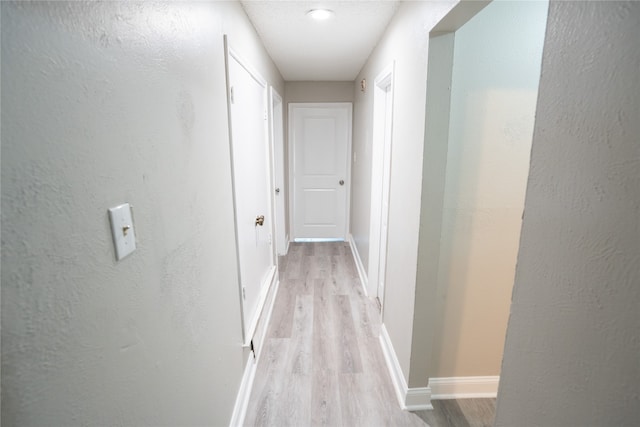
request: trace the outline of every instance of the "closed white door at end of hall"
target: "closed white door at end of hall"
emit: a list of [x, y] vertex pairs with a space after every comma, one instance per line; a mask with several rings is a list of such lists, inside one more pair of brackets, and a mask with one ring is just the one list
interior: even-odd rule
[[290, 134], [292, 151], [293, 183], [292, 202], [293, 234], [295, 240], [342, 240], [346, 238], [350, 142], [351, 138], [351, 103], [340, 103], [338, 104], [291, 104], [290, 109]]

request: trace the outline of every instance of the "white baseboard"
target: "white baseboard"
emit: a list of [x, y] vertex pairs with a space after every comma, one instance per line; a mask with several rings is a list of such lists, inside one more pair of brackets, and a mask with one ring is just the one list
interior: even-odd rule
[[472, 377], [452, 377], [430, 378], [429, 383], [431, 390], [431, 399], [435, 400], [452, 399], [477, 398], [496, 398], [499, 381], [499, 376], [474, 376]]
[[356, 246], [352, 235], [349, 233], [348, 240], [353, 256], [363, 289], [364, 295], [368, 297], [367, 287], [368, 283], [367, 274]]
[[431, 402], [431, 391], [429, 387], [409, 388], [405, 379], [394, 349], [384, 323], [381, 327], [380, 343], [400, 407], [404, 410], [408, 410], [412, 411], [433, 409]]
[[243, 426], [248, 404], [252, 389], [256, 371], [257, 363], [250, 351], [245, 365], [245, 369], [237, 396], [229, 426], [232, 427], [236, 427]]
[[392, 344], [385, 325], [383, 323], [381, 326], [380, 343], [383, 353], [396, 394], [400, 405], [404, 410], [406, 393], [408, 387]]
[[256, 364], [260, 359], [264, 345], [264, 341], [266, 340], [267, 333], [275, 304], [279, 288], [280, 283], [277, 272], [275, 276], [276, 277], [274, 286], [272, 284], [272, 295], [268, 298], [266, 303], [267, 305], [266, 317], [259, 322], [260, 325], [262, 325], [262, 331], [259, 342], [256, 342], [254, 337], [254, 351], [256, 360]]
[[431, 389], [428, 387], [420, 387], [418, 388], [408, 388], [405, 400], [405, 409], [410, 411], [427, 410], [432, 410], [433, 408], [431, 401]]
[[[248, 351], [248, 360], [246, 361], [245, 368], [236, 400], [230, 423], [230, 427], [243, 426], [249, 401], [253, 387], [257, 365], [262, 354], [262, 342], [256, 355]], [[273, 296], [269, 300], [265, 320], [264, 318], [265, 328], [265, 335], [272, 315], [280, 284], [277, 273], [274, 275], [276, 284], [273, 285]], [[264, 340], [266, 336], [262, 338]]]

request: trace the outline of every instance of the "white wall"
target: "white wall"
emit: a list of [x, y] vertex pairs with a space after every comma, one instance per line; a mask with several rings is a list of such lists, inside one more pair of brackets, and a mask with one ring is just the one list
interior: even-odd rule
[[[234, 234], [222, 34], [227, 31], [236, 48], [282, 91], [283, 83], [238, 4], [89, 2], [1, 3], [2, 27], [2, 422], [7, 425], [228, 425], [244, 366]], [[119, 263], [115, 263], [106, 208], [129, 201], [134, 207], [138, 250]]]
[[[489, 376], [499, 375], [514, 276], [529, 163], [548, 3], [544, 1], [494, 1], [456, 32], [452, 74], [451, 105], [438, 279], [434, 351], [430, 373], [432, 377]], [[423, 208], [428, 209], [431, 199], [423, 198]]]
[[416, 276], [424, 136], [427, 63], [428, 31], [458, 2], [403, 2], [356, 80], [354, 115], [353, 150], [357, 160], [352, 165], [352, 182], [351, 231], [363, 264], [368, 265], [371, 179], [371, 150], [373, 102], [373, 90], [360, 91], [359, 82], [365, 77], [371, 86], [376, 76], [395, 60], [393, 130], [389, 225], [387, 284], [385, 299], [384, 321], [406, 380], [409, 372]]
[[523, 225], [498, 399], [496, 426], [520, 426], [637, 425], [640, 418], [638, 386], [640, 379], [640, 285], [640, 146], [637, 139], [640, 134], [640, 78], [640, 2], [567, 2], [552, 0], [550, 7]]

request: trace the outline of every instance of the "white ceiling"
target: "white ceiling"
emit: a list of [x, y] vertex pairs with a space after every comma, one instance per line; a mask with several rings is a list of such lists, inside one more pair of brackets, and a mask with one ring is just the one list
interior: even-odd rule
[[[242, 5], [257, 31], [271, 57], [280, 71], [285, 81], [354, 81], [397, 9], [399, 0], [303, 1], [241, 0]], [[325, 8], [335, 11], [335, 16], [327, 21], [315, 21], [306, 15], [307, 10]]]

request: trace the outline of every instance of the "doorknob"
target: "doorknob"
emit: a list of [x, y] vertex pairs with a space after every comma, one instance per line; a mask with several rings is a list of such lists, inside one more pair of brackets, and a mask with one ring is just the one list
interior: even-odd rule
[[340, 180], [339, 183], [341, 186], [344, 185], [344, 180]]
[[276, 194], [279, 194], [280, 192], [280, 188], [276, 188], [275, 191]]
[[263, 226], [264, 222], [264, 215], [260, 215], [256, 217], [255, 221], [255, 225], [258, 226]]

